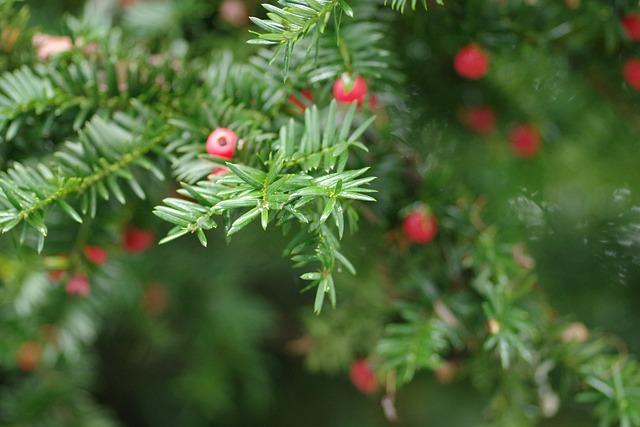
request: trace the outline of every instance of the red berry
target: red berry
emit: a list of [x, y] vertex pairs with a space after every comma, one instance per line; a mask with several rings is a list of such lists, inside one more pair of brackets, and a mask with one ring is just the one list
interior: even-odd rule
[[220, 176], [228, 174], [231, 170], [227, 167], [223, 166], [219, 167], [214, 168], [207, 178], [209, 180], [213, 180], [216, 176]]
[[378, 383], [373, 370], [366, 359], [358, 359], [352, 365], [350, 371], [350, 378], [355, 387], [362, 393], [367, 394], [375, 392], [378, 388]]
[[624, 77], [628, 84], [634, 89], [640, 91], [640, 59], [636, 58], [633, 58], [626, 61], [623, 70]]
[[366, 96], [368, 87], [366, 81], [363, 77], [359, 76], [349, 85], [345, 82], [345, 77], [343, 76], [334, 82], [333, 91], [334, 98], [339, 102], [344, 103], [351, 103], [356, 100], [359, 106], [361, 106]]
[[219, 13], [222, 20], [235, 27], [241, 27], [245, 25], [249, 22], [249, 13], [247, 9], [247, 6], [243, 0], [224, 0], [220, 6]]
[[369, 97], [369, 108], [372, 110], [377, 110], [380, 104], [378, 96], [374, 94]]
[[472, 43], [463, 48], [456, 54], [454, 62], [454, 68], [459, 75], [465, 78], [474, 80], [479, 79], [485, 76], [489, 68], [489, 58], [486, 52], [477, 45]]
[[495, 127], [496, 119], [495, 114], [492, 108], [488, 106], [474, 106], [463, 111], [462, 118], [462, 122], [473, 132], [480, 135], [485, 135], [491, 133]]
[[294, 104], [299, 109], [303, 112], [306, 110], [307, 106], [304, 100], [305, 99], [310, 102], [312, 102], [314, 98], [312, 91], [308, 89], [300, 90], [300, 93], [304, 99], [302, 100], [298, 98], [298, 97], [294, 95], [290, 95], [288, 98], [290, 102]]
[[216, 128], [209, 136], [206, 143], [206, 149], [208, 153], [214, 156], [229, 160], [234, 156], [236, 149], [238, 139], [236, 133], [230, 129], [226, 128]]
[[519, 157], [526, 158], [533, 157], [539, 150], [541, 141], [538, 129], [534, 126], [530, 124], [522, 124], [512, 129], [509, 136], [510, 141], [515, 154]]
[[622, 17], [621, 21], [624, 31], [629, 38], [634, 41], [640, 41], [640, 14], [635, 13], [633, 14], [628, 14]]
[[90, 286], [89, 281], [87, 277], [82, 275], [77, 275], [68, 280], [66, 286], [66, 290], [67, 294], [71, 295], [86, 296], [90, 293]]
[[420, 208], [413, 211], [406, 216], [403, 222], [403, 229], [404, 233], [408, 239], [415, 243], [424, 244], [431, 242], [437, 233], [437, 222], [435, 216], [424, 209]]
[[86, 246], [84, 249], [84, 253], [87, 259], [96, 265], [100, 265], [104, 264], [107, 260], [108, 256], [106, 250], [98, 246]]
[[48, 272], [49, 281], [54, 282], [58, 282], [62, 279], [66, 272], [65, 270], [52, 270]]
[[212, 175], [219, 176], [227, 174], [231, 171], [230, 170], [228, 167], [217, 167], [212, 171]]
[[27, 372], [31, 371], [37, 367], [41, 358], [42, 352], [42, 348], [40, 344], [34, 341], [26, 341], [20, 345], [17, 351], [16, 356], [17, 362], [19, 367], [22, 371]]
[[123, 9], [126, 8], [130, 7], [134, 5], [139, 1], [137, 0], [120, 0], [120, 5]]
[[126, 251], [132, 253], [139, 253], [148, 249], [153, 244], [154, 238], [153, 231], [141, 229], [134, 227], [128, 227], [125, 231], [123, 237], [123, 246]]

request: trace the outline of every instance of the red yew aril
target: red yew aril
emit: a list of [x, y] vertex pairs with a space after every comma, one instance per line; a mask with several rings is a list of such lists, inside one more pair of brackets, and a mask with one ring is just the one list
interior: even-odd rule
[[365, 394], [370, 394], [374, 392], [378, 389], [378, 382], [375, 376], [375, 374], [369, 362], [365, 359], [358, 359], [352, 365], [350, 371], [350, 378], [354, 386], [361, 392]]
[[91, 262], [97, 265], [101, 265], [105, 263], [108, 259], [108, 255], [106, 251], [102, 247], [96, 246], [90, 246], [92, 245], [84, 247], [84, 253], [87, 259]]
[[625, 33], [632, 41], [640, 41], [640, 14], [636, 13], [631, 13], [626, 15], [621, 18], [621, 23]]
[[16, 355], [16, 359], [19, 367], [21, 371], [28, 372], [34, 370], [38, 365], [40, 361], [42, 353], [42, 348], [40, 344], [34, 341], [26, 341], [20, 345], [17, 351]]
[[425, 244], [431, 242], [435, 237], [437, 233], [437, 221], [434, 215], [424, 208], [420, 208], [413, 211], [406, 216], [403, 222], [403, 230], [406, 237], [411, 241], [418, 244]]
[[366, 80], [360, 76], [356, 77], [351, 83], [350, 85], [347, 83], [348, 77], [343, 76], [334, 82], [333, 91], [334, 98], [341, 103], [351, 103], [355, 101], [361, 106], [366, 96], [368, 88]]
[[293, 104], [302, 112], [306, 111], [307, 106], [306, 99], [309, 103], [313, 102], [314, 97], [312, 91], [308, 89], [300, 90], [300, 94], [302, 95], [303, 99], [298, 98], [296, 95], [289, 95], [288, 100]]
[[462, 114], [462, 123], [473, 132], [479, 135], [486, 135], [490, 133], [494, 130], [496, 122], [496, 117], [494, 111], [491, 107], [482, 105], [484, 106], [476, 106], [465, 109]]
[[456, 55], [454, 61], [454, 67], [457, 73], [461, 76], [468, 79], [475, 80], [479, 79], [485, 76], [489, 69], [489, 58], [486, 52], [476, 44], [472, 43], [461, 49]]
[[509, 138], [513, 151], [518, 157], [525, 158], [529, 158], [535, 156], [539, 150], [541, 141], [539, 132], [537, 128], [530, 124], [523, 124], [516, 127], [511, 130]]
[[52, 270], [48, 272], [48, 277], [50, 281], [56, 283], [60, 281], [64, 276], [66, 272], [65, 270]]
[[82, 296], [83, 297], [89, 295], [90, 291], [90, 286], [89, 281], [87, 277], [83, 275], [77, 275], [68, 280], [66, 286], [66, 290], [67, 294], [72, 295]]
[[233, 158], [235, 154], [238, 139], [237, 135], [233, 130], [226, 128], [216, 128], [209, 136], [206, 143], [206, 149], [209, 154], [213, 156], [229, 160]]
[[128, 227], [123, 234], [123, 246], [126, 251], [132, 253], [141, 253], [148, 249], [154, 243], [154, 235], [152, 231], [142, 229], [135, 227]]
[[635, 90], [640, 91], [640, 58], [633, 58], [626, 61], [624, 65], [623, 72], [624, 77], [629, 86]]

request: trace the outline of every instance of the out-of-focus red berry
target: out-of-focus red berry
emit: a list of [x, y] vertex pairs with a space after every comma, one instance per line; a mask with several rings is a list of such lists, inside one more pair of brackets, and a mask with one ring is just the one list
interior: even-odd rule
[[123, 234], [123, 246], [126, 251], [132, 253], [140, 253], [148, 249], [154, 243], [154, 235], [152, 231], [142, 229], [135, 227], [128, 227]]
[[640, 91], [640, 58], [633, 58], [626, 61], [623, 70], [624, 77], [629, 86], [635, 90]]
[[369, 97], [368, 105], [369, 103], [369, 108], [372, 110], [377, 110], [380, 105], [379, 98], [377, 95], [374, 94]]
[[91, 262], [97, 265], [101, 265], [105, 263], [108, 259], [108, 255], [106, 251], [102, 247], [96, 246], [86, 246], [84, 249], [84, 253], [87, 259]]
[[350, 378], [354, 386], [361, 392], [365, 394], [370, 394], [374, 392], [378, 389], [378, 382], [375, 376], [375, 374], [369, 362], [365, 359], [358, 359], [352, 365], [350, 371]]
[[64, 276], [66, 272], [65, 270], [52, 270], [48, 272], [48, 276], [50, 281], [56, 283], [60, 281]]
[[454, 68], [459, 75], [465, 78], [475, 80], [479, 79], [485, 76], [489, 69], [489, 56], [485, 51], [476, 44], [472, 43], [461, 49], [456, 55], [454, 61]]
[[18, 366], [22, 371], [27, 372], [31, 371], [37, 367], [41, 358], [42, 353], [42, 349], [41, 345], [37, 342], [33, 341], [26, 341], [19, 346], [16, 355], [16, 359]]
[[220, 176], [228, 174], [230, 171], [231, 170], [227, 167], [223, 167], [225, 166], [221, 167], [218, 167], [213, 170], [211, 174], [215, 176]]
[[87, 277], [83, 275], [76, 275], [69, 279], [66, 285], [66, 290], [67, 294], [71, 295], [75, 295], [84, 297], [90, 294], [90, 286], [89, 281]]
[[435, 237], [437, 233], [437, 221], [434, 215], [429, 212], [426, 209], [420, 208], [411, 212], [404, 218], [403, 225], [403, 230], [406, 237], [411, 241], [418, 244], [425, 244], [431, 242]]
[[631, 40], [636, 41], [640, 41], [640, 14], [636, 13], [632, 13], [626, 15], [621, 18], [621, 23], [623, 27], [625, 33]]
[[525, 158], [529, 158], [535, 156], [539, 150], [541, 141], [539, 130], [534, 126], [530, 124], [521, 124], [512, 129], [510, 133], [509, 138], [513, 151], [518, 157]]
[[246, 5], [243, 0], [224, 0], [220, 6], [219, 13], [222, 20], [235, 27], [243, 27], [249, 23], [249, 13]]
[[32, 45], [36, 48], [37, 56], [40, 61], [45, 61], [61, 53], [71, 50], [73, 47], [73, 43], [70, 37], [64, 36], [57, 36], [39, 33], [32, 36]]
[[359, 76], [352, 81], [351, 86], [347, 85], [346, 78], [343, 76], [334, 82], [333, 91], [334, 98], [341, 103], [351, 103], [356, 100], [359, 106], [361, 106], [366, 96], [368, 88], [366, 80], [363, 77]]
[[462, 123], [473, 132], [479, 135], [486, 135], [490, 133], [494, 130], [496, 122], [496, 118], [493, 108], [483, 105], [481, 106], [476, 106], [465, 109], [462, 114]]
[[306, 111], [307, 105], [304, 100], [306, 100], [310, 103], [313, 102], [314, 97], [312, 91], [308, 89], [300, 90], [300, 94], [302, 95], [303, 99], [298, 98], [296, 95], [289, 95], [288, 100], [293, 104], [302, 112]]

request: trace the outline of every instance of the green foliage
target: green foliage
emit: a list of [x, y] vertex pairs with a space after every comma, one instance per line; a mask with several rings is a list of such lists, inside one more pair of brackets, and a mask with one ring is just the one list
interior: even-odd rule
[[627, 360], [616, 357], [602, 356], [585, 365], [582, 371], [585, 383], [590, 387], [578, 396], [581, 401], [595, 404], [595, 411], [598, 415], [603, 426], [612, 426], [616, 425], [628, 427], [640, 424], [640, 413], [638, 409], [640, 402], [640, 396], [638, 392], [640, 384], [640, 367], [636, 360]]
[[287, 62], [291, 69], [287, 75], [287, 79], [295, 86], [303, 83], [315, 85], [329, 81], [333, 82], [344, 73], [355, 73], [364, 76], [382, 88], [389, 88], [402, 82], [402, 76], [398, 71], [398, 62], [385, 39], [384, 30], [386, 26], [382, 23], [367, 19], [354, 22], [339, 31], [340, 45], [337, 49], [333, 38], [323, 38], [316, 43], [313, 60], [309, 62], [310, 50], [314, 48], [313, 41], [309, 40], [304, 40], [297, 44], [287, 57], [273, 57], [273, 50], [262, 49], [252, 60], [252, 64], [267, 74], [276, 76], [280, 75]]
[[[47, 232], [44, 216], [50, 207], [57, 205], [75, 221], [82, 222], [83, 215], [96, 216], [98, 198], [108, 199], [112, 195], [121, 203], [125, 204], [125, 197], [118, 180], [123, 179], [138, 197], [145, 198], [144, 191], [133, 174], [128, 169], [132, 166], [138, 166], [153, 172], [161, 179], [162, 173], [144, 157], [148, 153], [161, 141], [162, 137], [140, 134], [133, 134], [130, 130], [137, 130], [135, 121], [124, 115], [116, 115], [111, 123], [97, 116], [89, 122], [79, 134], [78, 141], [66, 143], [49, 162], [42, 162], [35, 166], [27, 166], [17, 163], [0, 176], [0, 187], [2, 191], [0, 197], [2, 233], [6, 233], [22, 223], [35, 229], [39, 233], [38, 250], [42, 250]], [[66, 199], [79, 196], [82, 215], [69, 204]]]
[[[410, 4], [411, 10], [415, 10], [419, 2], [423, 6], [426, 11], [428, 8], [428, 0], [385, 0], [385, 5], [389, 4], [394, 9], [404, 13], [406, 6]], [[437, 4], [442, 5], [444, 4], [444, 0], [437, 0]]]
[[289, 69], [289, 59], [296, 43], [303, 38], [311, 34], [313, 37], [314, 43], [318, 41], [321, 35], [325, 30], [330, 18], [336, 9], [344, 12], [349, 16], [353, 16], [353, 11], [345, 0], [279, 0], [280, 7], [266, 3], [262, 5], [267, 11], [268, 20], [252, 17], [251, 20], [264, 32], [255, 34], [259, 37], [248, 41], [253, 44], [268, 45], [278, 45], [275, 56], [284, 48], [284, 72], [286, 77]]
[[386, 371], [396, 370], [399, 384], [407, 383], [412, 380], [416, 372], [421, 369], [435, 369], [442, 364], [444, 360], [439, 356], [446, 352], [448, 348], [446, 325], [442, 320], [435, 318], [426, 318], [414, 310], [404, 310], [402, 314], [404, 323], [391, 324], [387, 326], [384, 337], [378, 344], [376, 353], [383, 361], [380, 368]]
[[515, 261], [508, 258], [510, 254], [498, 246], [490, 230], [480, 236], [473, 264], [476, 274], [472, 285], [484, 300], [482, 308], [488, 322], [494, 323], [497, 330], [493, 330], [484, 345], [485, 349], [495, 352], [499, 356], [502, 367], [506, 369], [518, 358], [529, 363], [533, 363], [533, 353], [531, 346], [537, 334], [536, 328], [530, 320], [530, 315], [522, 306], [522, 300], [531, 293], [535, 279], [518, 267]]
[[0, 71], [10, 70], [25, 62], [29, 58], [25, 54], [29, 43], [31, 42], [30, 37], [32, 33], [28, 28], [30, 17], [30, 12], [28, 7], [23, 4], [21, 0], [1, 0], [0, 5]]
[[[375, 201], [368, 193], [373, 191], [365, 186], [375, 178], [362, 176], [368, 169], [347, 170], [350, 152], [353, 148], [368, 151], [359, 140], [373, 119], [367, 120], [351, 132], [356, 105], [351, 105], [341, 123], [338, 121], [337, 104], [332, 102], [322, 122], [318, 108], [314, 106], [306, 110], [304, 128], [300, 131], [293, 120], [279, 130], [279, 139], [273, 142], [269, 157], [264, 159], [259, 168], [228, 162], [231, 174], [192, 185], [184, 185], [180, 193], [194, 201], [171, 198], [165, 199], [164, 206], [156, 207], [154, 214], [175, 225], [163, 242], [168, 242], [188, 233], [196, 234], [204, 247], [208, 244], [204, 231], [217, 227], [214, 216], [222, 216], [227, 236], [231, 236], [259, 218], [262, 228], [266, 229], [269, 223], [289, 227], [296, 222], [304, 229], [292, 241], [288, 254], [299, 267], [316, 261], [320, 265], [319, 271], [303, 274], [303, 278], [318, 288], [314, 310], [320, 312], [325, 294], [329, 294], [332, 304], [335, 305], [335, 291], [332, 271], [340, 265], [355, 274], [354, 268], [339, 250], [338, 240], [342, 238], [346, 221], [354, 229], [357, 216], [351, 205], [353, 201]], [[326, 224], [330, 217], [334, 225], [335, 232]]]
[[90, 59], [80, 59], [70, 64], [63, 60], [47, 65], [40, 64], [33, 69], [25, 66], [13, 72], [7, 73], [0, 78], [0, 133], [4, 133], [2, 140], [11, 141], [16, 137], [23, 126], [39, 126], [40, 130], [35, 137], [49, 134], [58, 121], [69, 120], [73, 130], [78, 130], [95, 112], [110, 113], [127, 109], [132, 98], [144, 103], [157, 101], [160, 93], [165, 89], [158, 82], [172, 79], [173, 71], [164, 63], [154, 67], [139, 63], [131, 63], [120, 60], [115, 56], [107, 59], [96, 58]]

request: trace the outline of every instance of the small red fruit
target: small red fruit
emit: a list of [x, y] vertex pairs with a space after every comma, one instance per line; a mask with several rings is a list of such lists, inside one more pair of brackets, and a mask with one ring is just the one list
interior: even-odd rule
[[509, 136], [513, 151], [518, 157], [525, 158], [533, 157], [539, 150], [541, 141], [539, 132], [537, 128], [530, 124], [522, 124], [512, 129]]
[[636, 13], [628, 14], [622, 17], [621, 21], [624, 31], [629, 38], [633, 41], [640, 41], [640, 14]]
[[473, 132], [480, 135], [486, 135], [492, 132], [494, 129], [496, 121], [496, 117], [492, 108], [488, 106], [475, 106], [464, 110], [462, 116], [462, 122]]
[[134, 5], [139, 1], [137, 0], [120, 0], [120, 6], [124, 9], [125, 9]]
[[406, 237], [412, 242], [420, 244], [425, 244], [431, 242], [435, 237], [437, 233], [437, 220], [429, 211], [422, 208], [418, 208], [407, 215], [403, 222], [403, 230]]
[[308, 89], [300, 90], [300, 93], [304, 99], [300, 99], [294, 95], [289, 95], [288, 100], [293, 104], [302, 112], [306, 111], [307, 106], [304, 100], [306, 99], [309, 102], [313, 102], [314, 97], [312, 91]]
[[626, 61], [623, 70], [624, 77], [628, 84], [634, 89], [640, 91], [640, 59], [636, 58], [633, 58]]
[[366, 359], [358, 359], [352, 365], [350, 371], [350, 378], [353, 384], [361, 393], [368, 394], [375, 392], [378, 388], [378, 383], [373, 370]]
[[465, 78], [475, 80], [479, 79], [485, 76], [489, 68], [489, 58], [486, 52], [476, 44], [472, 43], [461, 49], [456, 55], [454, 61], [454, 68], [459, 75]]
[[41, 61], [45, 61], [62, 53], [73, 49], [73, 42], [71, 38], [66, 36], [60, 36], [38, 33], [32, 36], [32, 43], [36, 49], [38, 59]]
[[132, 253], [140, 253], [148, 249], [154, 243], [154, 235], [152, 231], [142, 229], [135, 227], [128, 227], [125, 231], [123, 237], [123, 246], [126, 251]]
[[67, 283], [66, 288], [66, 293], [70, 295], [87, 296], [90, 292], [90, 286], [89, 281], [87, 277], [82, 275], [73, 276]]
[[216, 128], [209, 136], [206, 143], [206, 149], [209, 154], [213, 156], [229, 160], [229, 159], [233, 158], [236, 150], [237, 142], [238, 138], [236, 133], [230, 129], [226, 128]]
[[216, 177], [218, 176], [222, 176], [227, 174], [231, 172], [229, 168], [224, 166], [220, 166], [213, 169], [211, 173], [209, 174], [207, 178], [208, 180], [212, 180]]
[[218, 167], [214, 169], [213, 170], [211, 174], [215, 176], [219, 176], [227, 174], [231, 171], [230, 170], [228, 167]]
[[31, 371], [37, 367], [41, 358], [42, 352], [42, 348], [40, 344], [34, 341], [26, 341], [20, 345], [17, 351], [16, 355], [16, 359], [19, 367], [22, 371], [27, 372]]
[[224, 0], [220, 6], [219, 13], [222, 20], [235, 27], [241, 27], [245, 25], [249, 22], [249, 13], [247, 9], [247, 6], [243, 0]]
[[48, 272], [48, 276], [50, 281], [56, 283], [60, 281], [62, 279], [66, 272], [65, 270], [52, 270]]
[[378, 96], [374, 94], [369, 97], [369, 103], [368, 101], [369, 107], [369, 109], [373, 110], [377, 110], [380, 105], [379, 97]]
[[359, 106], [361, 106], [366, 96], [368, 88], [366, 80], [363, 77], [359, 76], [348, 85], [346, 81], [349, 81], [348, 77], [343, 76], [334, 82], [333, 91], [334, 98], [339, 102], [344, 103], [351, 103], [356, 100]]
[[84, 249], [84, 253], [87, 259], [91, 262], [97, 265], [102, 265], [107, 261], [108, 257], [106, 250], [98, 246], [86, 246]]

